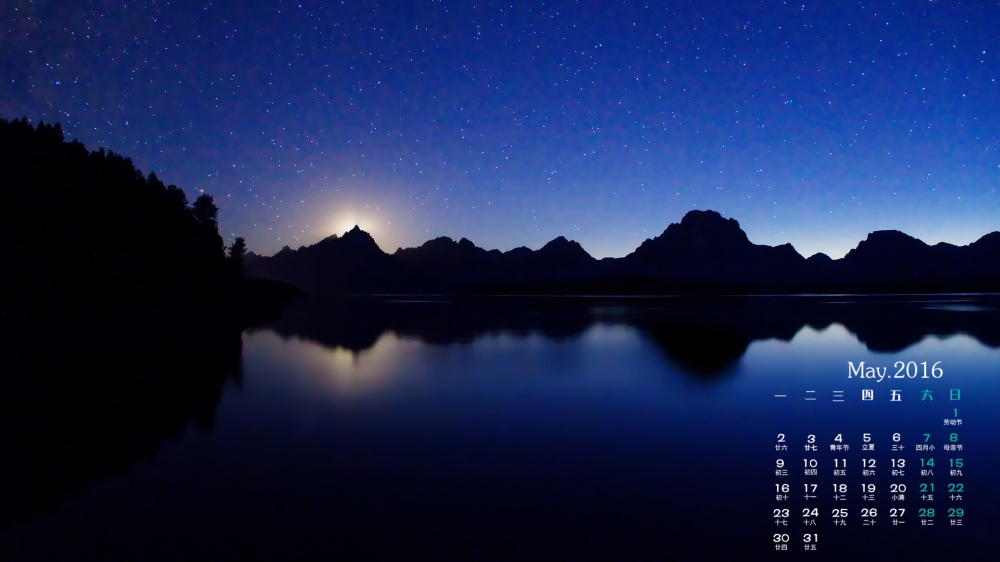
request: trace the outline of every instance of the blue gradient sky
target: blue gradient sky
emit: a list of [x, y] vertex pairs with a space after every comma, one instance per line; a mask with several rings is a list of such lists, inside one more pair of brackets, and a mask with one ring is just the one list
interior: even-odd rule
[[389, 252], [436, 236], [467, 237], [486, 248], [538, 247], [559, 234], [577, 240], [596, 257], [624, 255], [692, 209], [714, 209], [738, 220], [754, 243], [791, 243], [806, 257], [819, 250], [839, 258], [872, 230], [896, 228], [930, 242], [968, 243], [1000, 227], [1000, 83], [1000, 4], [956, 2], [529, 2], [510, 4], [477, 1], [357, 2], [57, 2], [16, 0], [2, 7], [3, 48], [0, 52], [0, 116], [62, 122], [69, 137], [131, 156], [139, 167], [196, 195], [201, 189], [217, 197], [223, 236], [243, 235], [259, 254], [310, 243], [359, 223]]

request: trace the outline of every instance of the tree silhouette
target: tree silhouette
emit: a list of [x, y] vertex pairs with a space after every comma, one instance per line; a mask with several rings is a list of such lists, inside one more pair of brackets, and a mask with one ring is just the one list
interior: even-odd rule
[[207, 224], [217, 225], [217, 221], [218, 209], [215, 205], [212, 196], [208, 194], [201, 194], [196, 200], [193, 205], [193, 212], [195, 217], [200, 223]]
[[244, 237], [237, 237], [232, 246], [228, 249], [229, 253], [226, 260], [228, 276], [239, 278], [243, 277], [243, 268], [244, 260], [247, 254], [247, 248]]
[[0, 276], [0, 305], [6, 308], [56, 302], [66, 305], [88, 303], [93, 307], [158, 297], [193, 295], [222, 289], [237, 272], [226, 265], [225, 246], [217, 228], [218, 210], [210, 194], [202, 194], [190, 206], [184, 192], [174, 185], [166, 186], [154, 173], [144, 176], [128, 158], [103, 149], [90, 152], [79, 141], [66, 142], [61, 126], [41, 123], [34, 127], [24, 118], [11, 121], [0, 119], [0, 193], [5, 200], [0, 212], [0, 237], [8, 241], [4, 276]]
[[229, 258], [235, 261], [241, 266], [247, 253], [247, 246], [243, 237], [237, 237], [229, 250]]

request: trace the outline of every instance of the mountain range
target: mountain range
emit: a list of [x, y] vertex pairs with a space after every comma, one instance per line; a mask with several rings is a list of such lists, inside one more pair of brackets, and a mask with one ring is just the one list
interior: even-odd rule
[[882, 293], [953, 292], [991, 292], [1000, 290], [1000, 232], [993, 232], [964, 247], [941, 242], [932, 246], [896, 230], [872, 232], [843, 258], [834, 260], [822, 253], [805, 258], [788, 243], [774, 247], [752, 243], [737, 221], [710, 210], [688, 212], [679, 223], [669, 225], [660, 235], [644, 241], [636, 250], [622, 258], [595, 259], [576, 242], [559, 236], [537, 250], [521, 247], [505, 252], [480, 248], [467, 239], [435, 238], [415, 248], [400, 248], [391, 254], [382, 251], [373, 238], [357, 226], [342, 236], [333, 235], [317, 243], [294, 250], [286, 246], [271, 258], [248, 254], [243, 266], [248, 276], [287, 282], [313, 294], [688, 294], [778, 294], [823, 292]]

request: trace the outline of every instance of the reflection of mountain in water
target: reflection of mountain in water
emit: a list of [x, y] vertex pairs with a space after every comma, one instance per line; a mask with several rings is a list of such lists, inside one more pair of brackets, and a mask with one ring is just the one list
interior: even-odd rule
[[732, 368], [753, 341], [772, 339], [788, 341], [805, 325], [821, 330], [835, 323], [843, 325], [874, 352], [897, 352], [931, 335], [942, 336], [964, 333], [991, 347], [1000, 347], [1000, 300], [995, 296], [965, 297], [949, 296], [892, 298], [880, 297], [765, 297], [700, 299], [525, 298], [515, 297], [472, 298], [450, 297], [446, 300], [404, 300], [400, 299], [312, 297], [301, 299], [284, 313], [282, 320], [268, 327], [285, 336], [298, 336], [328, 347], [339, 347], [359, 351], [372, 347], [383, 333], [389, 331], [432, 344], [462, 343], [490, 333], [505, 332], [516, 335], [537, 332], [554, 339], [576, 337], [596, 322], [622, 324], [638, 328], [671, 362], [695, 377], [714, 377]]
[[139, 460], [152, 458], [164, 442], [178, 439], [191, 424], [204, 431], [211, 427], [226, 381], [239, 379], [241, 328], [207, 322], [164, 322], [162, 313], [155, 324], [141, 321], [141, 314], [116, 319], [67, 321], [37, 329], [26, 328], [17, 342], [6, 340], [5, 371], [0, 392], [0, 437], [5, 448], [0, 477], [0, 526], [54, 509], [65, 500], [80, 493], [90, 482], [124, 474]]

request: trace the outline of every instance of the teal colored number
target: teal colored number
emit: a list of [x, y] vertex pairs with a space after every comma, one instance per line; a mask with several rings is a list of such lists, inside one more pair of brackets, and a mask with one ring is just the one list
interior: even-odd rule
[[948, 483], [948, 492], [953, 492], [960, 493], [964, 492], [964, 483]]

